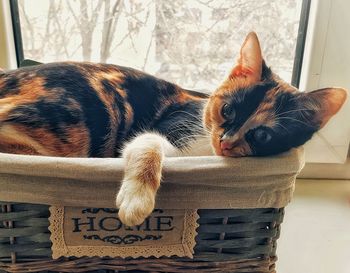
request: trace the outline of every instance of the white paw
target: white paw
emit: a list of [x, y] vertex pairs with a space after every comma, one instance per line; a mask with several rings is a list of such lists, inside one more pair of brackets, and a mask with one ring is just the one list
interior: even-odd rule
[[126, 180], [128, 181], [123, 181], [122, 185], [117, 195], [116, 201], [116, 205], [119, 209], [118, 215], [120, 219], [125, 225], [129, 226], [133, 226], [142, 224], [145, 219], [151, 214], [154, 208], [155, 202], [155, 193], [150, 186], [134, 180]]

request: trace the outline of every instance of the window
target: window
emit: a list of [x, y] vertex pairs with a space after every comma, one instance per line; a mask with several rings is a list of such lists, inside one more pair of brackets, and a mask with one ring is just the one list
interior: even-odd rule
[[277, 73], [287, 81], [291, 81], [302, 4], [302, 0], [256, 0], [252, 1], [240, 0], [233, 1], [219, 0], [166, 1], [156, 0], [137, 0], [133, 1], [117, 0], [98, 0], [94, 1], [76, 0], [36, 0], [34, 5], [32, 0], [18, 0], [19, 20], [23, 46], [23, 58], [45, 62], [71, 60], [105, 62], [135, 67], [188, 88], [210, 92], [219, 86], [235, 62], [242, 41], [249, 30], [255, 30], [260, 38], [265, 58]]

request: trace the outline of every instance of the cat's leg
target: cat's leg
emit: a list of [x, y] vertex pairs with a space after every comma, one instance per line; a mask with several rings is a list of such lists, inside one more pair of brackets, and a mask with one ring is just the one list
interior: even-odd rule
[[144, 221], [146, 217], [150, 215], [154, 209], [156, 193], [160, 185], [163, 160], [165, 156], [173, 156], [177, 154], [178, 150], [164, 137], [155, 133], [145, 133], [136, 137], [129, 143], [125, 147], [123, 154], [125, 161], [125, 169], [124, 178], [116, 199], [116, 204], [119, 209], [119, 217], [124, 224], [131, 226], [140, 224]]

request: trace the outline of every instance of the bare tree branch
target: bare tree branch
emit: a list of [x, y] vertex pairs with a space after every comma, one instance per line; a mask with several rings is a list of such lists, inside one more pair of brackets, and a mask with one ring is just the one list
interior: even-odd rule
[[[111, 52], [110, 51], [115, 31], [119, 18], [119, 13], [120, 15], [122, 9], [121, 0], [117, 0], [114, 5], [111, 11], [110, 10], [110, 0], [106, 0], [105, 2], [104, 21], [102, 33], [102, 38], [100, 52], [100, 61], [102, 62], [106, 62], [109, 57]], [[119, 10], [116, 9], [119, 7]]]
[[80, 14], [78, 17], [71, 5], [70, 1], [67, 1], [67, 5], [70, 11], [74, 18], [77, 25], [78, 25], [82, 42], [82, 49], [83, 59], [90, 62], [92, 53], [92, 39], [97, 20], [98, 20], [100, 10], [104, 0], [98, 0], [96, 7], [91, 11], [91, 15], [89, 18], [87, 1], [83, 0], [80, 0]]

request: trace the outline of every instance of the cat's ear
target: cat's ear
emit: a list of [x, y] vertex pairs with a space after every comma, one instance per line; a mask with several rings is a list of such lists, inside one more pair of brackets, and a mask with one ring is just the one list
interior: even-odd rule
[[318, 128], [322, 128], [329, 120], [333, 116], [339, 111], [346, 100], [347, 96], [347, 90], [340, 88], [325, 88], [310, 92], [305, 94], [307, 98], [304, 102], [304, 106], [308, 109], [314, 110], [315, 115], [313, 120], [320, 124]]
[[262, 72], [262, 66], [263, 60], [259, 41], [257, 36], [255, 32], [250, 32], [247, 36], [242, 46], [240, 51], [240, 55], [236, 65], [230, 73], [229, 78], [237, 78], [242, 77], [253, 83], [261, 80]]

